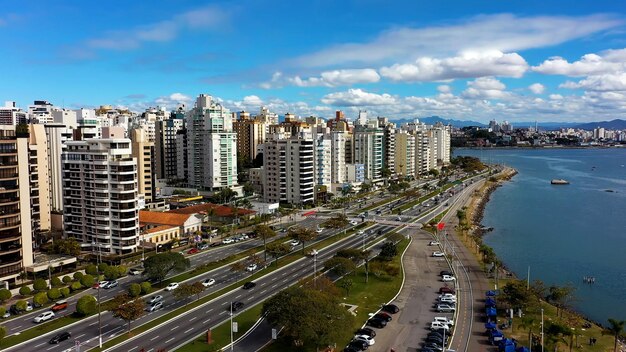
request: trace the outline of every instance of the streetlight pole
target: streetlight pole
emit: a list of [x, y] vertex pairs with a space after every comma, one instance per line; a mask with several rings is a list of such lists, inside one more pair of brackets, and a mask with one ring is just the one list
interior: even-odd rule
[[544, 320], [543, 309], [541, 309], [541, 351], [544, 352]]
[[100, 292], [101, 288], [99, 284], [98, 287], [97, 291], [98, 297], [98, 319], [99, 339], [99, 348], [102, 349], [102, 333], [101, 314], [101, 305]]
[[314, 287], [316, 290], [316, 276], [317, 278], [316, 272], [317, 274], [316, 267], [316, 263], [317, 253], [314, 248], [313, 252], [314, 264]]
[[233, 337], [233, 303], [231, 300], [230, 305], [230, 332], [231, 348], [231, 352], [234, 350]]
[[143, 233], [142, 235], [141, 241], [142, 251], [142, 263], [145, 259], [145, 249], [144, 245], [145, 243], [145, 238]]

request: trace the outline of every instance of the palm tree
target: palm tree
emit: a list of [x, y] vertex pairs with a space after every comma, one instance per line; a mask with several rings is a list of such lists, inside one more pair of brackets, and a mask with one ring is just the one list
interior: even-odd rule
[[614, 346], [614, 352], [617, 352], [617, 348], [619, 336], [620, 336], [624, 328], [626, 321], [621, 321], [614, 319], [610, 318], [608, 319], [609, 325], [609, 327], [605, 330], [608, 332], [613, 335], [614, 335], [615, 339]]
[[533, 328], [537, 326], [536, 325], [538, 322], [536, 316], [530, 315], [523, 315], [525, 316], [521, 319], [520, 326], [520, 327], [524, 329], [528, 329], [529, 347], [530, 345], [532, 349], [532, 336]]

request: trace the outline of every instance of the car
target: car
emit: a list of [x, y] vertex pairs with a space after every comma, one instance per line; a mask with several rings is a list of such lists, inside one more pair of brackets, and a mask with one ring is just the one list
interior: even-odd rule
[[108, 283], [108, 281], [99, 281], [101, 282], [96, 282], [92, 287], [96, 289], [99, 288], [104, 288]]
[[376, 333], [375, 330], [365, 327], [357, 330], [355, 334], [358, 335], [367, 335], [371, 337], [376, 337]]
[[396, 219], [396, 221], [402, 221], [402, 220], [401, 216], [397, 216]]
[[48, 320], [53, 319], [55, 316], [54, 312], [50, 311], [47, 311], [40, 314], [32, 320], [36, 323], [39, 323], [44, 322]]
[[447, 331], [451, 328], [446, 324], [441, 322], [436, 321], [432, 321], [434, 322], [431, 322], [430, 327], [431, 330], [436, 330], [443, 329]]
[[393, 304], [382, 305], [382, 311], [388, 312], [389, 313], [394, 314], [398, 313], [400, 309], [399, 308], [397, 305]]
[[429, 348], [436, 351], [443, 351], [443, 346], [442, 348], [441, 344], [437, 344], [433, 342], [426, 342], [424, 346], [425, 348]]
[[432, 257], [445, 257], [445, 253], [444, 253], [440, 251], [436, 251], [432, 253]]
[[52, 337], [49, 341], [50, 344], [57, 344], [63, 341], [67, 340], [71, 338], [71, 336], [70, 332], [66, 331], [64, 332], [62, 332]]
[[454, 307], [456, 306], [446, 303], [441, 303], [436, 305], [436, 310], [439, 312], [454, 312], [456, 308]]
[[428, 245], [431, 246], [437, 246], [441, 244], [437, 241], [430, 241]]
[[362, 351], [361, 349], [356, 346], [348, 344], [343, 350], [343, 352], [358, 352]]
[[312, 250], [307, 251], [306, 255], [310, 257], [313, 257], [317, 255], [318, 253], [319, 252], [315, 249], [310, 249]]
[[448, 297], [443, 297], [438, 299], [439, 302], [442, 303], [456, 304], [456, 298]]
[[192, 249], [189, 249], [187, 253], [190, 254], [194, 254], [199, 253], [199, 249], [195, 248], [190, 248]]
[[255, 271], [258, 267], [257, 264], [253, 263], [251, 264], [250, 264], [246, 267], [246, 271], [251, 272]]
[[11, 313], [7, 310], [6, 310], [2, 317], [2, 318], [6, 318], [5, 319], [10, 317], [11, 315]]
[[167, 291], [171, 291], [177, 289], [179, 287], [179, 283], [174, 282], [169, 284], [168, 285], [165, 289]]
[[385, 320], [386, 322], [390, 322], [392, 319], [392, 317], [388, 314], [384, 312], [380, 312], [376, 314], [372, 317]]
[[358, 230], [358, 235], [364, 235], [365, 233], [365, 231], [363, 230]]
[[53, 312], [57, 312], [65, 309], [68, 308], [68, 302], [64, 300], [59, 300], [61, 301], [57, 301], [51, 308], [51, 309]]
[[291, 246], [295, 246], [293, 247], [300, 245], [300, 241], [296, 239], [294, 239], [290, 242]]
[[454, 325], [454, 321], [453, 320], [443, 316], [436, 316], [433, 321], [436, 321], [441, 322], [450, 326]]
[[442, 281], [445, 282], [451, 282], [456, 280], [457, 279], [453, 276], [448, 275], [444, 275], [443, 277], [442, 275]]
[[235, 312], [240, 309], [243, 308], [244, 304], [243, 302], [239, 301], [234, 301], [236, 302], [231, 302], [233, 303], [229, 306], [229, 310], [230, 310], [233, 312]]
[[455, 294], [449, 293], [443, 293], [438, 296], [438, 299], [444, 298], [449, 297], [447, 298], [452, 298], [456, 300], [456, 298], [457, 298]]
[[355, 220], [351, 220], [350, 223], [352, 226], [355, 226], [359, 223]]
[[441, 288], [440, 286], [439, 292], [440, 294], [447, 293], [455, 294], [455, 289], [447, 286], [442, 286]]
[[142, 271], [141, 269], [137, 268], [133, 268], [129, 270], [129, 274], [132, 275], [141, 275]]
[[254, 288], [256, 285], [256, 283], [252, 282], [246, 282], [245, 284], [244, 282], [243, 289], [249, 290], [248, 289]]
[[148, 302], [148, 304], [153, 304], [159, 302], [161, 302], [163, 300], [163, 296], [161, 295], [154, 295], [156, 296], [152, 296]]
[[26, 305], [26, 311], [32, 311], [34, 307], [33, 306], [31, 302], [27, 302]]
[[348, 346], [351, 346], [361, 351], [367, 350], [369, 346], [368, 342], [361, 340], [352, 340], [349, 344]]
[[223, 240], [222, 243], [225, 244], [230, 244], [234, 242], [235, 241], [231, 238], [227, 238]]
[[203, 244], [198, 245], [197, 249], [198, 248], [200, 250], [204, 250], [209, 248], [209, 245], [205, 243]]
[[387, 325], [387, 321], [383, 319], [375, 318], [371, 318], [367, 320], [367, 325], [377, 328], [383, 328]]
[[210, 244], [209, 247], [216, 247], [221, 245], [223, 243], [221, 242], [214, 242]]
[[118, 284], [119, 284], [117, 280], [110, 280], [102, 287], [105, 289], [110, 289], [118, 286]]
[[446, 343], [447, 341], [447, 339], [442, 338], [444, 337], [436, 336], [427, 336], [425, 340], [424, 339], [425, 343], [435, 343], [441, 346], [442, 345], [444, 344], [444, 339]]
[[451, 271], [445, 270], [442, 271], [441, 270], [439, 275], [442, 276], [447, 275], [452, 276], [454, 275]]
[[316, 231], [316, 233], [322, 233], [324, 229], [322, 228], [317, 228]]
[[359, 341], [364, 341], [369, 345], [367, 346], [371, 346], [375, 344], [375, 342], [374, 338], [369, 336], [370, 335], [356, 335], [354, 338], [354, 340]]
[[205, 287], [209, 287], [216, 283], [215, 279], [211, 278], [209, 279], [204, 279], [206, 280], [202, 281], [202, 285]]
[[[445, 338], [447, 341], [450, 337], [450, 334], [447, 333], [446, 330], [440, 329], [442, 330], [434, 330], [429, 332], [427, 336], [428, 337], [437, 337], [443, 340]], [[444, 335], [445, 333], [445, 336]]]
[[150, 304], [145, 310], [148, 312], [153, 312], [159, 309], [163, 308], [163, 304], [161, 301]]

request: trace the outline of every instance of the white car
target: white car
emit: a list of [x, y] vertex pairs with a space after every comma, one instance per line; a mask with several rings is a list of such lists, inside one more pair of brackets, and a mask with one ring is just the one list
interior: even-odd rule
[[300, 245], [300, 241], [296, 239], [295, 239], [290, 242], [291, 246], [295, 246], [293, 247]]
[[367, 346], [371, 346], [375, 344], [375, 342], [374, 338], [369, 336], [370, 335], [366, 335], [362, 334], [364, 335], [356, 335], [353, 340], [364, 341], [369, 345]]
[[234, 240], [230, 238], [226, 238], [228, 239], [225, 239], [221, 242], [224, 244], [230, 244], [234, 242]]
[[143, 272], [139, 269], [137, 268], [133, 268], [129, 270], [129, 274], [132, 275], [139, 275]]
[[324, 229], [322, 228], [317, 228], [316, 231], [318, 233], [322, 233]]
[[439, 294], [438, 299], [448, 298], [452, 298], [452, 299], [456, 300], [457, 296], [451, 293], [444, 293], [440, 295]]
[[364, 235], [365, 234], [364, 230], [359, 230], [358, 233], [358, 235]]
[[167, 291], [171, 291], [178, 288], [179, 287], [179, 283], [174, 282], [169, 284], [168, 285], [165, 289]]
[[208, 287], [213, 285], [216, 282], [215, 279], [211, 278], [209, 279], [207, 279], [202, 282], [202, 284], [204, 287]]
[[436, 246], [440, 244], [438, 241], [430, 241], [429, 244], [429, 246]]
[[444, 298], [439, 298], [439, 302], [442, 303], [446, 303], [455, 304], [456, 302], [456, 298], [448, 297], [442, 297]]
[[246, 269], [248, 272], [252, 272], [257, 269], [257, 264], [251, 263], [253, 264], [248, 265], [246, 268]]
[[161, 295], [157, 295], [152, 297], [151, 298], [148, 302], [148, 304], [153, 304], [159, 302], [163, 300], [163, 296]]
[[31, 302], [27, 302], [26, 307], [26, 311], [32, 311], [33, 309], [33, 304], [32, 306]]
[[456, 280], [457, 279], [453, 276], [447, 275], [443, 275], [442, 280], [444, 282], [451, 282]]
[[55, 316], [55, 315], [52, 311], [48, 311], [43, 313], [42, 313], [33, 319], [34, 322], [37, 323], [45, 322], [46, 321], [54, 318]]
[[163, 303], [161, 302], [157, 302], [148, 306], [145, 310], [148, 312], [153, 312], [159, 309], [163, 308]]
[[439, 322], [435, 321], [431, 323], [430, 328], [432, 330], [436, 330], [440, 329], [449, 330], [450, 328], [448, 325], [441, 322]]
[[436, 251], [432, 253], [432, 257], [445, 257], [445, 253], [444, 253], [440, 251]]
[[443, 316], [435, 316], [433, 322], [438, 322], [443, 323], [449, 326], [455, 325], [454, 324], [453, 320]]
[[359, 223], [355, 220], [351, 220], [353, 221], [350, 221], [350, 224], [353, 226], [355, 226]]

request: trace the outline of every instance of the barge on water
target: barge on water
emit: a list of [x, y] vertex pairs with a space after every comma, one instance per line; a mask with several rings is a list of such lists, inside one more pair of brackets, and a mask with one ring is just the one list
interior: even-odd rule
[[552, 179], [551, 182], [551, 184], [556, 185], [566, 185], [570, 183], [569, 181], [562, 179]]

